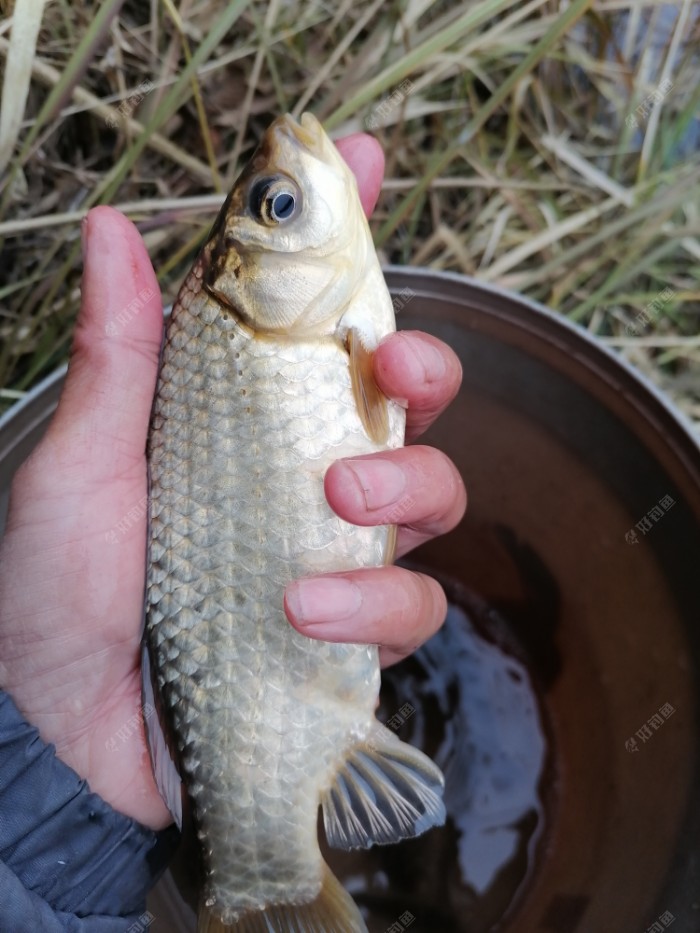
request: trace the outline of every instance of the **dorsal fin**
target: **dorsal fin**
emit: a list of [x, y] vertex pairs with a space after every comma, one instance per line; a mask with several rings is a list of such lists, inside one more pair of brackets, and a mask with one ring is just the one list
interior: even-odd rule
[[353, 392], [358, 413], [369, 438], [377, 444], [386, 444], [389, 434], [388, 399], [379, 388], [374, 377], [372, 363], [372, 352], [366, 348], [357, 330], [352, 328], [347, 331], [346, 343], [350, 359], [350, 373]]

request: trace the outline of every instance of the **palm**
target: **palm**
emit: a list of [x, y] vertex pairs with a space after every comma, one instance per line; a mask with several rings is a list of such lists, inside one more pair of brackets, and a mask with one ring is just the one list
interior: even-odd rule
[[[166, 826], [170, 819], [154, 785], [140, 721], [139, 645], [144, 588], [146, 464], [142, 445], [140, 454], [120, 453], [112, 438], [98, 434], [92, 439], [93, 449], [71, 450], [68, 442], [54, 429], [17, 478], [0, 569], [0, 649], [2, 682], [43, 736], [55, 742], [59, 756], [80, 774], [90, 776], [90, 788], [111, 802], [115, 807], [152, 826]], [[19, 579], [31, 581], [30, 586], [16, 586]]]

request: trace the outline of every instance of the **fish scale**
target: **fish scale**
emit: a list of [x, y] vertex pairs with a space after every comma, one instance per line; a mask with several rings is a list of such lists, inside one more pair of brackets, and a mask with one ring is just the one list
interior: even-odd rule
[[[305, 114], [300, 127], [287, 117], [274, 124], [228, 199], [208, 241], [180, 291], [167, 327], [149, 435], [150, 513], [143, 692], [160, 705], [192, 807], [204, 868], [199, 931], [318, 931], [356, 933], [365, 929], [357, 909], [323, 862], [317, 839], [317, 813], [321, 802], [329, 843], [347, 848], [416, 835], [444, 818], [441, 774], [423, 754], [406, 746], [373, 718], [380, 676], [377, 646], [338, 644], [309, 639], [290, 626], [282, 606], [285, 585], [303, 575], [383, 565], [391, 546], [388, 526], [360, 527], [339, 519], [325, 500], [324, 475], [333, 461], [402, 446], [405, 412], [382, 396], [361, 364], [363, 336], [346, 337], [336, 321], [348, 314], [352, 327], [364, 327], [362, 309], [369, 300], [368, 322], [379, 326], [374, 341], [393, 328], [393, 313], [351, 175], [316, 121]], [[263, 278], [258, 266], [278, 254], [246, 246], [238, 237], [258, 234], [249, 201], [261, 183], [257, 165], [269, 162], [275, 143], [293, 161], [302, 149], [330, 193], [302, 198], [314, 221], [303, 229], [320, 244], [305, 249], [312, 259], [304, 275], [297, 250], [295, 275], [290, 278], [286, 253], [294, 248], [288, 234], [278, 245], [290, 304], [299, 299], [298, 318], [312, 325], [269, 328], [248, 319], [267, 307], [240, 291], [276, 281], [268, 268]], [[179, 776], [173, 773], [162, 735], [150, 719], [147, 728], [156, 781], [173, 813], [179, 817]], [[332, 226], [328, 239], [367, 265], [338, 258], [339, 280], [324, 251], [321, 223]], [[334, 191], [347, 201], [352, 217], [338, 218], [325, 200]], [[386, 436], [370, 421], [371, 408], [385, 411]], [[289, 313], [273, 286], [268, 313]], [[323, 324], [325, 302], [330, 306], [331, 324]], [[241, 292], [232, 305], [225, 295]], [[315, 304], [305, 303], [316, 288]]]
[[[279, 599], [284, 587], [293, 578], [316, 571], [349, 569], [383, 561], [387, 527], [361, 528], [341, 521], [328, 506], [320, 479], [334, 459], [371, 450], [355, 408], [344, 350], [334, 339], [320, 344], [259, 342], [242, 333], [198, 286], [201, 281], [197, 271], [190, 278], [187, 301], [174, 306], [162, 363], [150, 441], [151, 501], [151, 570], [149, 580], [149, 629], [159, 684], [169, 702], [211, 877], [210, 894], [220, 906], [239, 910], [274, 898], [276, 887], [294, 885], [300, 897], [316, 895], [321, 881], [321, 862], [315, 842], [318, 793], [344, 749], [337, 744], [340, 710], [331, 711], [331, 699], [323, 690], [313, 702], [314, 682], [326, 682], [334, 665], [366, 711], [365, 734], [369, 731], [377, 688], [376, 648], [313, 642], [290, 627]], [[209, 358], [225, 360], [225, 377], [202, 378]], [[256, 764], [244, 782], [240, 769], [255, 757]], [[286, 541], [285, 554], [268, 542]], [[269, 836], [261, 838], [259, 824], [270, 826]], [[227, 878], [225, 890], [217, 886], [217, 877]], [[309, 410], [309, 397], [321, 400]], [[223, 844], [235, 832], [234, 844]]]

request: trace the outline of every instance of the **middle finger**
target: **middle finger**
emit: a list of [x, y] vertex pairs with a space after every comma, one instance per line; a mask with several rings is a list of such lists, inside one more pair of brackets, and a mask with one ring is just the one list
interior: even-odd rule
[[328, 502], [339, 517], [354, 524], [365, 525], [398, 524], [397, 556], [401, 556], [419, 544], [454, 528], [462, 518], [466, 507], [466, 491], [459, 472], [444, 453], [428, 446], [417, 445], [351, 459], [339, 460], [330, 467], [325, 476], [325, 491]]

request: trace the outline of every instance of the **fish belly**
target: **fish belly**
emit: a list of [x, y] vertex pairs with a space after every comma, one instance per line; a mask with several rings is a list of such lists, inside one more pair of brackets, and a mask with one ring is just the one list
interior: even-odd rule
[[[378, 654], [374, 646], [332, 644], [308, 639], [292, 629], [283, 612], [283, 587], [303, 574], [383, 564], [388, 529], [352, 526], [335, 516], [324, 498], [323, 475], [334, 459], [378, 450], [366, 437], [355, 408], [345, 350], [336, 340], [303, 340], [252, 336], [201, 292], [178, 306], [170, 323], [156, 399], [150, 440], [151, 504], [150, 555], [147, 600], [147, 633], [156, 675], [180, 753], [181, 771], [192, 802], [206, 870], [205, 898], [227, 918], [244, 909], [313, 899], [320, 889], [322, 864], [317, 842], [317, 817], [320, 791], [329, 785], [348, 748], [369, 733], [379, 684]], [[392, 447], [403, 439], [399, 413], [392, 413]]]

